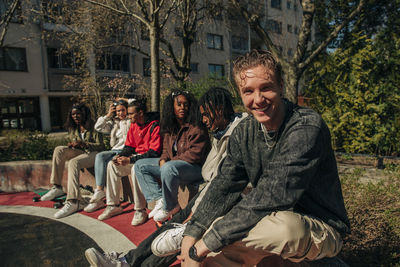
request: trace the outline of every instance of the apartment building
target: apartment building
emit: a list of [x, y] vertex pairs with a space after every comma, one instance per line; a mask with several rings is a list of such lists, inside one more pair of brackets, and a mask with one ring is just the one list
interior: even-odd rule
[[[0, 48], [0, 129], [14, 128], [19, 129], [26, 128], [47, 131], [55, 131], [61, 129], [72, 103], [71, 98], [80, 94], [79, 90], [66, 89], [64, 85], [66, 75], [73, 75], [77, 63], [73, 53], [59, 53], [60, 46], [59, 42], [43, 38], [43, 31], [57, 30], [60, 25], [56, 25], [49, 20], [39, 20], [29, 13], [32, 9], [32, 5], [42, 5], [43, 1], [38, 0], [32, 1], [21, 0], [20, 5], [9, 26], [4, 42], [4, 46]], [[211, 73], [222, 76], [231, 77], [231, 60], [252, 48], [263, 48], [262, 43], [250, 30], [247, 24], [242, 21], [240, 17], [222, 15], [201, 26], [196, 34], [196, 40], [191, 49], [191, 71], [190, 78], [195, 81]], [[294, 54], [301, 20], [301, 7], [297, 0], [265, 0], [262, 7], [265, 14], [263, 21], [264, 25], [269, 31], [274, 42], [278, 46], [282, 53], [289, 57]], [[103, 64], [92, 64], [96, 74], [101, 77], [112, 77], [119, 76], [130, 77], [134, 75], [139, 75], [149, 82], [150, 74], [150, 59], [131, 49], [111, 50], [101, 56]], [[164, 34], [179, 36], [179, 27], [169, 26]], [[4, 14], [10, 0], [5, 0], [0, 5], [0, 14]], [[133, 86], [129, 89], [128, 94], [135, 95], [137, 89]], [[145, 35], [141, 37], [144, 42], [148, 42]], [[178, 39], [174, 45], [180, 46]]]

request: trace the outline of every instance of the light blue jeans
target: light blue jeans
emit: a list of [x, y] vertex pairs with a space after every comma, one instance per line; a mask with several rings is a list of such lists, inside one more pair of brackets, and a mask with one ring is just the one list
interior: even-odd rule
[[106, 182], [107, 165], [112, 159], [115, 155], [119, 154], [122, 150], [111, 150], [109, 151], [104, 151], [97, 154], [95, 158], [95, 165], [94, 165], [96, 184], [98, 186], [104, 186]]
[[[203, 180], [201, 173], [201, 167], [197, 165], [194, 165], [182, 160], [174, 160], [166, 162], [160, 169], [159, 164], [159, 158], [149, 158], [138, 160], [134, 165], [136, 177], [138, 181], [147, 202], [163, 198], [164, 202], [164, 208], [166, 211], [170, 211], [178, 205], [178, 189], [180, 184], [194, 184], [202, 182]], [[161, 186], [160, 186], [157, 179], [161, 179]]]

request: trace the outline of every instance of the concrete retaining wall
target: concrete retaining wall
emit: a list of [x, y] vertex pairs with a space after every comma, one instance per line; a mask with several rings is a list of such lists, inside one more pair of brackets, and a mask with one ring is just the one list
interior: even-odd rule
[[[51, 160], [47, 161], [26, 161], [4, 162], [0, 162], [0, 190], [4, 192], [11, 192], [32, 191], [37, 188], [50, 188]], [[87, 170], [83, 169], [80, 176], [80, 183], [83, 185], [95, 186], [95, 180], [93, 175]], [[67, 165], [63, 173], [62, 186], [66, 189], [67, 187]]]
[[[50, 182], [51, 168], [52, 161], [48, 160], [49, 161], [24, 161], [4, 162], [0, 162], [0, 192], [15, 192], [32, 191], [38, 188], [51, 188]], [[195, 188], [183, 186], [179, 189], [178, 196], [179, 202], [182, 208], [186, 206], [188, 202], [195, 194], [197, 192]], [[131, 179], [127, 177], [123, 177], [122, 181], [121, 199], [133, 202]], [[93, 169], [82, 169], [80, 175], [80, 183], [84, 186], [89, 185], [95, 188], [95, 180], [93, 172]], [[66, 192], [67, 187], [67, 164], [63, 174], [62, 185]], [[150, 208], [154, 205], [150, 202], [149, 206]]]

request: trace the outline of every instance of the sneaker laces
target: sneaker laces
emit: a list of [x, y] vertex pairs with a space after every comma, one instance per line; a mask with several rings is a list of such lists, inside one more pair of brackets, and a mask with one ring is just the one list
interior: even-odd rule
[[73, 204], [69, 201], [66, 201], [62, 209], [63, 211], [67, 211], [72, 205]]
[[178, 241], [176, 237], [181, 237], [184, 231], [185, 225], [183, 224], [177, 223], [173, 223], [172, 224], [174, 227], [175, 228], [171, 228], [171, 236], [175, 242], [180, 241], [182, 240], [180, 238]]
[[118, 262], [119, 260], [118, 258], [121, 253], [118, 253], [114, 251], [110, 252], [108, 252], [104, 253], [104, 256], [109, 260], [113, 262]]

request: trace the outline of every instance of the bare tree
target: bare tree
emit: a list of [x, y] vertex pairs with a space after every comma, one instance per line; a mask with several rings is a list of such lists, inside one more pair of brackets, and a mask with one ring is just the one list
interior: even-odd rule
[[[200, 23], [205, 17], [203, 12], [204, 6], [199, 1], [193, 0], [179, 0], [177, 7], [174, 13], [176, 18], [175, 24], [178, 25], [175, 30], [181, 44], [181, 46], [174, 46], [172, 38], [161, 38], [161, 43], [165, 45], [168, 49], [161, 48], [161, 51], [172, 60], [173, 66], [175, 68], [170, 68], [171, 75], [177, 82], [179, 87], [185, 87], [185, 80], [191, 72], [190, 61], [191, 63], [191, 47], [195, 40]], [[180, 48], [180, 55], [175, 51]]]
[[151, 110], [156, 111], [160, 111], [160, 56], [159, 52], [160, 48], [160, 40], [163, 29], [168, 20], [171, 13], [177, 6], [177, 0], [150, 0], [146, 1], [144, 0], [130, 1], [120, 0], [116, 1], [84, 0], [87, 2], [94, 5], [100, 6], [106, 9], [114, 12], [129, 19], [131, 22], [136, 21], [140, 21], [147, 29], [149, 33], [150, 45], [151, 77]]
[[[0, 21], [0, 27], [1, 31], [0, 36], [0, 47], [2, 47], [4, 43], [5, 36], [7, 32], [9, 24], [16, 11], [19, 4], [19, 0], [12, 0], [9, 4], [8, 8], [5, 12], [4, 14], [1, 14]], [[6, 0], [4, 4], [8, 4]]]
[[233, 6], [240, 12], [243, 17], [269, 50], [280, 60], [285, 71], [285, 81], [286, 97], [293, 102], [297, 103], [298, 90], [299, 82], [304, 72], [320, 53], [326, 49], [328, 45], [338, 36], [339, 32], [358, 16], [362, 13], [365, 6], [365, 0], [360, 0], [357, 5], [354, 6], [353, 10], [346, 15], [340, 24], [336, 25], [333, 29], [327, 36], [316, 48], [311, 51], [307, 51], [311, 33], [312, 26], [316, 9], [316, 3], [312, 0], [300, 0], [301, 5], [303, 10], [302, 19], [296, 51], [292, 59], [290, 60], [284, 57], [277, 48], [276, 44], [273, 43], [267, 30], [263, 27], [260, 19], [260, 15], [248, 11], [247, 1], [235, 0], [230, 0]]

